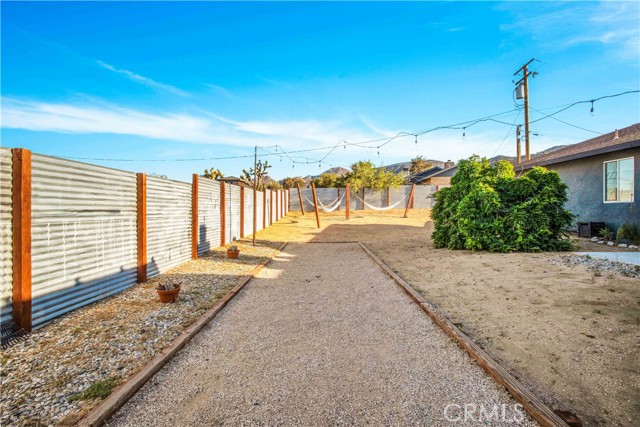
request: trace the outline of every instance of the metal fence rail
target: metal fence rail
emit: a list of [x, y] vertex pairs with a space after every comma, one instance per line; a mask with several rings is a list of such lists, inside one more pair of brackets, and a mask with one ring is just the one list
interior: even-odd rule
[[32, 158], [32, 264], [33, 328], [37, 327], [67, 312], [118, 292], [136, 283], [137, 258], [136, 221], [136, 179], [135, 174], [88, 164], [34, 154]]

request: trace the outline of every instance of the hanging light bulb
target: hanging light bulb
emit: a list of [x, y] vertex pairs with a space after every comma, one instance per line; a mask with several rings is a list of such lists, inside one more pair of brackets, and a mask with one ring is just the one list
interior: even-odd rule
[[591, 102], [590, 115], [593, 116], [594, 114], [594, 101], [592, 100]]
[[465, 139], [466, 135], [466, 127], [463, 127], [463, 140]]
[[344, 143], [344, 150], [346, 150], [346, 140]]
[[417, 146], [418, 140], [418, 136], [416, 133], [415, 138], [415, 143]]
[[296, 164], [292, 163], [292, 169], [295, 169], [295, 165]]
[[319, 169], [321, 169], [322, 165], [321, 160], [319, 163]]
[[379, 148], [380, 148], [378, 145], [377, 149], [377, 153], [378, 157], [380, 156], [380, 152]]

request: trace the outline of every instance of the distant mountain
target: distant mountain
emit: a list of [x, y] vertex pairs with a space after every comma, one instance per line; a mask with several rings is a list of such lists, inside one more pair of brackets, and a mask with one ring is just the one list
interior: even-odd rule
[[[388, 171], [390, 171], [396, 174], [404, 172], [408, 174], [411, 167], [411, 161], [407, 162], [402, 162], [384, 166], [380, 167]], [[444, 169], [445, 162], [443, 161], [431, 159], [425, 159], [426, 161], [431, 163], [431, 167], [439, 167]]]
[[[488, 159], [491, 165], [495, 165], [499, 160], [504, 160], [514, 163], [516, 160], [516, 156], [509, 156], [499, 155]], [[566, 147], [566, 145], [559, 145], [531, 154], [531, 158], [535, 158], [552, 152], [560, 149]], [[522, 155], [523, 161], [525, 156], [523, 153]]]

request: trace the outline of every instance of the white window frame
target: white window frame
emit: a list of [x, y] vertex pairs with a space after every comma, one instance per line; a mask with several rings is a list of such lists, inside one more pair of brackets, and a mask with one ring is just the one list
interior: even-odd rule
[[[637, 194], [632, 193], [631, 201], [620, 201], [620, 162], [626, 160], [631, 160], [632, 170], [632, 189], [635, 189], [635, 166], [634, 157], [633, 156], [624, 158], [606, 161], [603, 162], [603, 203], [609, 204], [612, 203], [633, 203]], [[615, 162], [618, 164], [617, 171], [617, 179], [618, 181], [617, 186], [617, 200], [613, 201], [607, 201], [606, 198], [606, 164]]]

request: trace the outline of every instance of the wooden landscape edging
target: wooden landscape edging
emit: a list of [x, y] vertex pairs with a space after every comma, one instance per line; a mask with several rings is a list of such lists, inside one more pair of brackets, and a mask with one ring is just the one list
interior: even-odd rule
[[238, 284], [232, 289], [208, 311], [200, 317], [197, 321], [187, 328], [167, 346], [163, 349], [135, 375], [129, 379], [76, 424], [83, 427], [102, 426], [113, 415], [165, 365], [199, 332], [238, 294], [249, 281], [277, 255], [285, 248], [288, 242], [284, 242], [273, 255], [258, 265], [248, 274], [240, 278]]
[[557, 415], [536, 396], [526, 388], [505, 369], [496, 362], [482, 349], [424, 298], [399, 276], [394, 272], [378, 257], [369, 250], [362, 242], [357, 242], [372, 260], [379, 265], [384, 272], [388, 274], [433, 321], [477, 362], [496, 382], [505, 387], [516, 401], [523, 405], [524, 409], [541, 425], [547, 427], [568, 427], [568, 424]]

